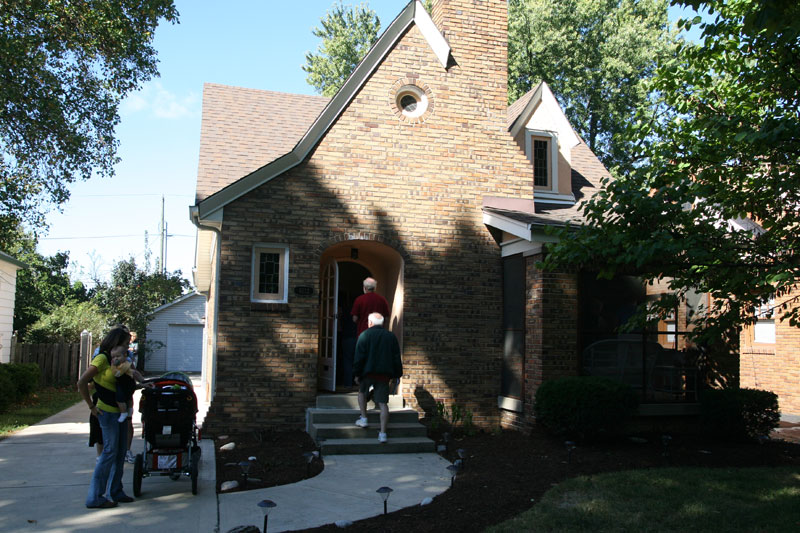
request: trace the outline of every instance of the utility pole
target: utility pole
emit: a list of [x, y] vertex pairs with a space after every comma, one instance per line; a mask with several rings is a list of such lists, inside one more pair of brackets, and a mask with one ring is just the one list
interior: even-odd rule
[[162, 273], [166, 273], [166, 268], [165, 264], [166, 256], [166, 234], [165, 211], [165, 204], [164, 195], [162, 195], [162, 205], [161, 224], [160, 228], [161, 232], [161, 244], [160, 261], [160, 265]]

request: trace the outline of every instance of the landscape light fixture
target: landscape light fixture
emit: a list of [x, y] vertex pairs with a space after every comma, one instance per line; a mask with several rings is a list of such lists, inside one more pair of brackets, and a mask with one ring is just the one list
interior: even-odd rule
[[456, 450], [457, 455], [458, 455], [461, 462], [461, 463], [462, 468], [465, 462], [466, 455], [466, 451], [462, 448], [460, 448]]
[[459, 470], [458, 466], [454, 464], [452, 464], [447, 466], [447, 470], [448, 470], [451, 476], [451, 488], [453, 487], [454, 483], [454, 481]]
[[664, 458], [669, 458], [669, 445], [672, 439], [671, 435], [666, 434], [661, 437], [663, 448], [663, 452], [662, 454]]
[[306, 459], [306, 478], [310, 478], [310, 468], [313, 461], [315, 457], [315, 453], [310, 451], [308, 452], [304, 452], [303, 455]]
[[565, 446], [568, 452], [568, 464], [571, 464], [571, 460], [572, 454], [576, 447], [576, 445], [574, 441], [565, 441]]
[[269, 500], [263, 500], [257, 504], [261, 509], [264, 515], [263, 529], [263, 533], [267, 533], [267, 528], [268, 516], [271, 509], [277, 506], [273, 501]]
[[243, 485], [246, 489], [248, 476], [250, 469], [252, 463], [248, 460], [244, 460], [238, 463], [243, 475]]
[[381, 497], [383, 501], [384, 510], [384, 514], [387, 514], [387, 503], [390, 493], [394, 490], [389, 487], [383, 486], [376, 490], [376, 491]]

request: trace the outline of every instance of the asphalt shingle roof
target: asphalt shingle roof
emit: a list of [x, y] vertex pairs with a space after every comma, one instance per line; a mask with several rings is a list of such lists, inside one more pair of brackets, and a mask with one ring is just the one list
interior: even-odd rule
[[200, 147], [196, 196], [197, 203], [292, 150], [329, 102], [327, 97], [283, 93], [206, 83], [204, 87]]

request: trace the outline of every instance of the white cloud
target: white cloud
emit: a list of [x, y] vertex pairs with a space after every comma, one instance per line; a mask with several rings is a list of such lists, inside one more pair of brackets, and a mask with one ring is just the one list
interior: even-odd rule
[[160, 81], [156, 81], [146, 85], [136, 93], [132, 94], [123, 101], [120, 110], [122, 115], [130, 115], [140, 113], [145, 113], [156, 118], [167, 119], [178, 119], [198, 116], [200, 109], [200, 100], [197, 94], [192, 92], [182, 96], [177, 95], [164, 88]]

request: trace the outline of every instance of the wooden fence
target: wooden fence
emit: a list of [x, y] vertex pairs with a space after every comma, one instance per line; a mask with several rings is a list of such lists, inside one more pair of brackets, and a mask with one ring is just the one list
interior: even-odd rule
[[12, 337], [11, 352], [11, 362], [18, 363], [38, 363], [40, 370], [40, 386], [48, 386], [66, 384], [75, 384], [80, 376], [87, 367], [91, 353], [91, 334], [85, 331], [80, 343], [44, 343], [28, 344], [16, 342], [16, 337]]

